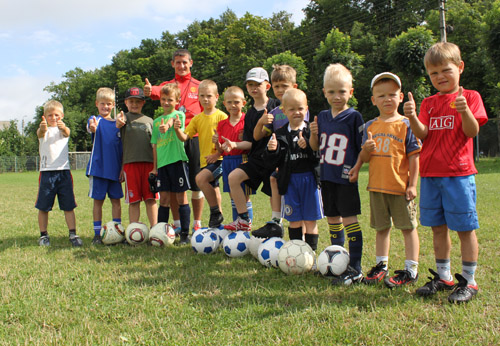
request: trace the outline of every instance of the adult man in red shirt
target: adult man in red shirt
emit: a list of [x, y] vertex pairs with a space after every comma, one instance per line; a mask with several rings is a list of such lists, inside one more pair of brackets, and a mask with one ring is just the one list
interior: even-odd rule
[[[177, 83], [181, 91], [181, 99], [176, 108], [186, 114], [186, 118], [185, 125], [186, 127], [194, 116], [202, 112], [202, 108], [198, 100], [198, 87], [200, 82], [191, 76], [191, 68], [193, 64], [189, 51], [185, 49], [180, 49], [174, 52], [171, 64], [175, 71], [175, 78], [169, 81], [164, 82], [157, 86], [152, 86], [148, 79], [145, 79], [144, 94], [154, 100], [159, 100], [161, 87], [166, 84], [171, 83]], [[189, 170], [190, 182], [192, 193], [192, 204], [194, 220], [193, 231], [201, 227], [201, 219], [204, 201], [203, 194], [195, 182], [195, 177], [200, 170], [200, 158], [198, 137], [196, 136], [186, 141], [185, 146], [186, 153], [189, 159]], [[172, 214], [175, 222], [179, 220], [178, 205], [175, 197], [171, 196], [170, 201]]]

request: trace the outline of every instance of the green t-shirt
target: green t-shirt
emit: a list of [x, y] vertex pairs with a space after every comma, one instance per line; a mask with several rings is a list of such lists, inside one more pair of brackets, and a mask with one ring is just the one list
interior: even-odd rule
[[185, 113], [178, 111], [174, 111], [167, 115], [163, 115], [154, 120], [151, 141], [152, 144], [156, 144], [157, 158], [157, 168], [158, 168], [180, 161], [188, 161], [188, 158], [185, 152], [184, 143], [178, 139], [178, 138], [172, 125], [165, 133], [160, 133], [159, 128], [161, 124], [161, 120], [164, 119], [165, 124], [171, 118], [175, 119], [177, 114], [181, 122], [181, 130], [184, 131], [185, 125]]

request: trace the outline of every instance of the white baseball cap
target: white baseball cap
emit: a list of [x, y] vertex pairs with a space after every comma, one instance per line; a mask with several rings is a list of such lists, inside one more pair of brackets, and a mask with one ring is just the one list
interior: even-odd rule
[[250, 81], [254, 81], [258, 83], [261, 83], [265, 81], [269, 81], [269, 77], [267, 71], [261, 67], [255, 67], [248, 71], [246, 75], [246, 79], [245, 82]]
[[390, 72], [384, 72], [379, 74], [378, 74], [374, 77], [373, 78], [371, 82], [371, 88], [373, 88], [374, 84], [376, 84], [379, 80], [384, 79], [390, 79], [396, 82], [400, 89], [401, 89], [402, 86], [400, 78], [396, 75]]

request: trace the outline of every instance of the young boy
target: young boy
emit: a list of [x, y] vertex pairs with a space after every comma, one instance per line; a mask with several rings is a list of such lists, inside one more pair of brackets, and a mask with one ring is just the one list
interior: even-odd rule
[[128, 110], [125, 114], [122, 111], [117, 117], [117, 127], [119, 127], [123, 146], [123, 178], [125, 182], [125, 202], [129, 204], [129, 223], [138, 222], [140, 218], [140, 202], [144, 201], [149, 222], [151, 227], [157, 223], [157, 216], [158, 212], [155, 193], [151, 192], [148, 180], [149, 173], [153, 170], [153, 152], [151, 142], [153, 119], [141, 113], [145, 102], [144, 92], [141, 88], [133, 87], [128, 89], [125, 95], [125, 104]]
[[[278, 186], [276, 180], [276, 172], [273, 172], [270, 177], [270, 184], [272, 193], [271, 198], [271, 211], [272, 209], [271, 221], [267, 222], [264, 226], [252, 232], [253, 236], [264, 238], [283, 235], [281, 216], [281, 196], [278, 191]], [[254, 139], [257, 141], [265, 137], [270, 136], [283, 126], [288, 123], [288, 117], [284, 114], [282, 106], [278, 106], [269, 113], [265, 112], [258, 122], [254, 130]], [[286, 91], [293, 88], [297, 88], [296, 77], [296, 71], [290, 65], [274, 65], [271, 75], [271, 83], [275, 95], [281, 103], [283, 95]], [[304, 121], [309, 121], [309, 112], [307, 111]]]
[[102, 222], [102, 208], [107, 193], [112, 205], [112, 220], [121, 224], [121, 204], [120, 200], [123, 196], [120, 180], [122, 165], [122, 145], [120, 135], [120, 130], [116, 127], [116, 122], [111, 116], [111, 112], [115, 104], [115, 95], [113, 90], [109, 88], [99, 88], [96, 94], [96, 106], [98, 110], [98, 116], [92, 116], [88, 119], [87, 126], [87, 131], [91, 134], [93, 146], [90, 159], [87, 167], [86, 174], [89, 178], [90, 189], [89, 190], [89, 197], [93, 198], [94, 202], [93, 207], [93, 226], [95, 234], [92, 243], [95, 245], [103, 243], [100, 234]]
[[180, 100], [180, 89], [177, 84], [170, 83], [162, 86], [160, 98], [161, 105], [164, 111], [164, 115], [154, 120], [153, 127], [153, 134], [151, 140], [153, 147], [153, 155], [154, 161], [151, 173], [158, 176], [158, 186], [160, 193], [160, 206], [158, 214], [158, 222], [163, 222], [168, 223], [170, 207], [171, 192], [174, 192], [179, 206], [179, 212], [181, 224], [180, 239], [181, 244], [186, 243], [189, 233], [190, 218], [191, 210], [189, 206], [186, 191], [190, 188], [189, 177], [188, 158], [185, 152], [184, 143], [178, 139], [172, 124], [177, 117], [181, 123], [180, 129], [184, 131], [185, 113], [176, 110], [176, 106]]
[[[227, 88], [224, 94], [224, 99], [223, 103], [230, 117], [218, 123], [217, 132], [214, 136], [214, 141], [216, 147], [223, 156], [222, 167], [223, 187], [223, 191], [227, 192], [231, 195], [228, 179], [229, 174], [243, 162], [247, 161], [247, 154], [251, 147], [251, 143], [247, 141], [242, 141], [245, 119], [245, 115], [242, 110], [246, 103], [243, 90], [235, 85]], [[250, 194], [256, 192], [241, 186], [246, 189], [245, 194], [247, 199], [246, 204], [250, 219], [253, 217], [253, 212], [252, 203], [250, 200]], [[233, 214], [233, 221], [237, 219], [238, 215], [233, 199], [231, 199]]]
[[227, 118], [226, 114], [215, 107], [219, 96], [216, 83], [210, 80], [204, 80], [200, 84], [198, 89], [199, 93], [198, 97], [204, 111], [194, 117], [184, 131], [181, 130], [181, 122], [178, 117], [173, 124], [178, 138], [183, 142], [192, 137], [198, 134], [200, 147], [200, 171], [196, 176], [196, 183], [203, 193], [210, 207], [210, 216], [209, 227], [217, 229], [223, 221], [223, 217], [221, 211], [221, 197], [218, 185], [218, 180], [222, 173], [222, 157], [212, 141], [214, 132], [216, 131], [218, 123]]
[[278, 168], [276, 176], [279, 192], [284, 198], [284, 211], [285, 217], [289, 222], [289, 239], [302, 239], [302, 225], [305, 225], [306, 232], [304, 238], [314, 251], [317, 249], [319, 235], [316, 221], [323, 218], [323, 210], [319, 187], [319, 178], [316, 173], [316, 168], [319, 168], [319, 160], [316, 153], [311, 148], [308, 143], [310, 135], [308, 124], [304, 120], [308, 110], [306, 94], [302, 91], [292, 88], [285, 92], [282, 99], [282, 108], [289, 122], [274, 133], [268, 143], [264, 157], [275, 164]]
[[[385, 72], [375, 76], [371, 83], [372, 94], [371, 101], [378, 108], [379, 116], [365, 124], [362, 150], [360, 154], [361, 161], [369, 163], [369, 180], [367, 189], [370, 196], [370, 203], [371, 227], [376, 230], [376, 265], [368, 273], [364, 280], [365, 284], [374, 284], [383, 280], [387, 287], [392, 288], [414, 283], [418, 277], [419, 240], [417, 231], [416, 208], [415, 201], [418, 178], [420, 144], [410, 129], [409, 121], [398, 113], [398, 107], [405, 96], [401, 91], [401, 82], [398, 76], [389, 72]], [[390, 232], [393, 221], [395, 227], [402, 230], [404, 240], [406, 257], [404, 270], [395, 270], [395, 276], [387, 277], [390, 242]]]
[[266, 149], [269, 137], [256, 141], [253, 136], [254, 128], [261, 117], [265, 112], [269, 112], [279, 105], [279, 101], [268, 97], [267, 92], [271, 87], [268, 74], [262, 67], [256, 67], [248, 71], [245, 82], [247, 90], [253, 99], [253, 106], [246, 112], [243, 136], [243, 140], [251, 143], [251, 149], [248, 155], [248, 161], [241, 164], [231, 172], [228, 178], [229, 184], [234, 202], [238, 213], [238, 218], [231, 223], [225, 225], [224, 228], [231, 231], [243, 230], [244, 231], [251, 231], [251, 221], [246, 204], [246, 197], [245, 192], [241, 186], [243, 182], [252, 189], [256, 190], [263, 181], [263, 187], [261, 191], [270, 196], [271, 192], [269, 184], [269, 176], [275, 170], [268, 167], [262, 157], [262, 155]]
[[40, 164], [39, 190], [35, 206], [38, 210], [38, 220], [40, 232], [40, 237], [38, 242], [40, 246], [50, 246], [50, 240], [47, 229], [48, 225], [48, 214], [52, 209], [57, 194], [60, 209], [64, 211], [65, 218], [69, 231], [69, 240], [73, 247], [79, 247], [83, 245], [82, 241], [76, 233], [76, 220], [74, 211], [76, 204], [73, 188], [73, 181], [70, 169], [68, 154], [68, 144], [70, 129], [63, 123], [64, 113], [62, 104], [58, 101], [52, 100], [44, 104], [44, 113], [37, 132], [37, 136], [39, 140]]
[[357, 182], [357, 177], [361, 162], [358, 158], [361, 148], [362, 133], [364, 124], [361, 114], [347, 104], [353, 93], [352, 82], [352, 76], [349, 70], [340, 64], [331, 64], [325, 69], [323, 94], [332, 108], [320, 112], [311, 124], [311, 133], [310, 144], [313, 150], [320, 150], [321, 187], [325, 213], [329, 226], [331, 244], [344, 246], [344, 228], [349, 242], [350, 264], [346, 272], [333, 279], [332, 284], [336, 285], [341, 284], [349, 285], [353, 283], [359, 283], [362, 279], [361, 262], [363, 241], [361, 229], [357, 217], [361, 210], [361, 206]]
[[[479, 227], [476, 209], [476, 189], [474, 176], [477, 172], [473, 158], [473, 138], [479, 133], [479, 127], [487, 123], [487, 115], [481, 97], [477, 91], [463, 89], [460, 85], [460, 76], [464, 69], [464, 63], [461, 59], [460, 49], [455, 44], [442, 42], [434, 45], [428, 50], [424, 58], [424, 63], [433, 86], [437, 89], [438, 93], [423, 100], [417, 117], [416, 106], [411, 93], [408, 94], [410, 100], [404, 104], [404, 114], [409, 118], [412, 129], [416, 136], [423, 141], [420, 170], [421, 179], [420, 220], [421, 224], [432, 228], [437, 273], [429, 269], [433, 276], [430, 281], [416, 291], [417, 295], [426, 296], [433, 295], [438, 291], [455, 289], [448, 298], [451, 303], [467, 302], [479, 291], [474, 276], [477, 267], [478, 245], [475, 230]], [[454, 274], [459, 283], [454, 287], [450, 266], [451, 239], [449, 233], [449, 229], [456, 231], [461, 242], [462, 274]]]

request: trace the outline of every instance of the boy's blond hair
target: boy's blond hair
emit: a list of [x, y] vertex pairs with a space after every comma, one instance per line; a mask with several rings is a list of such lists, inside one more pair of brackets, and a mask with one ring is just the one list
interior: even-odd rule
[[179, 87], [177, 83], [169, 83], [164, 85], [163, 85], [160, 91], [160, 94], [171, 95], [173, 95], [177, 101], [181, 99], [181, 92]]
[[426, 68], [430, 65], [435, 66], [448, 62], [448, 61], [460, 67], [461, 62], [462, 62], [460, 50], [456, 44], [448, 42], [440, 42], [431, 46], [424, 56], [424, 64]]
[[96, 101], [100, 101], [102, 100], [115, 102], [115, 93], [112, 89], [105, 87], [101, 87], [103, 88], [99, 88], [96, 93]]
[[275, 65], [277, 64], [273, 65], [273, 70], [271, 74], [271, 81], [272, 83], [281, 82], [287, 82], [292, 84], [296, 84], [296, 70], [292, 67], [288, 65]]
[[44, 111], [44, 115], [54, 110], [59, 110], [61, 113], [62, 114], [64, 113], [63, 106], [59, 101], [54, 100], [50, 100], [46, 102], [43, 107]]
[[334, 80], [341, 80], [347, 82], [352, 86], [352, 82], [353, 80], [351, 72], [343, 65], [339, 63], [334, 63], [336, 64], [331, 64], [325, 69], [324, 78], [324, 85], [327, 81]]
[[305, 93], [301, 90], [300, 89], [292, 88], [293, 89], [289, 89], [283, 94], [282, 103], [282, 107], [286, 107], [287, 101], [291, 99], [297, 99], [304, 98], [306, 101], [307, 104], [307, 97]]
[[216, 94], [218, 94], [218, 89], [217, 85], [214, 81], [206, 79], [206, 80], [201, 81], [198, 87], [198, 90], [203, 89], [208, 89], [215, 93]]
[[244, 92], [243, 91], [240, 87], [236, 86], [231, 86], [227, 88], [224, 93], [224, 99], [229, 96], [237, 96], [244, 100], [245, 100]]

